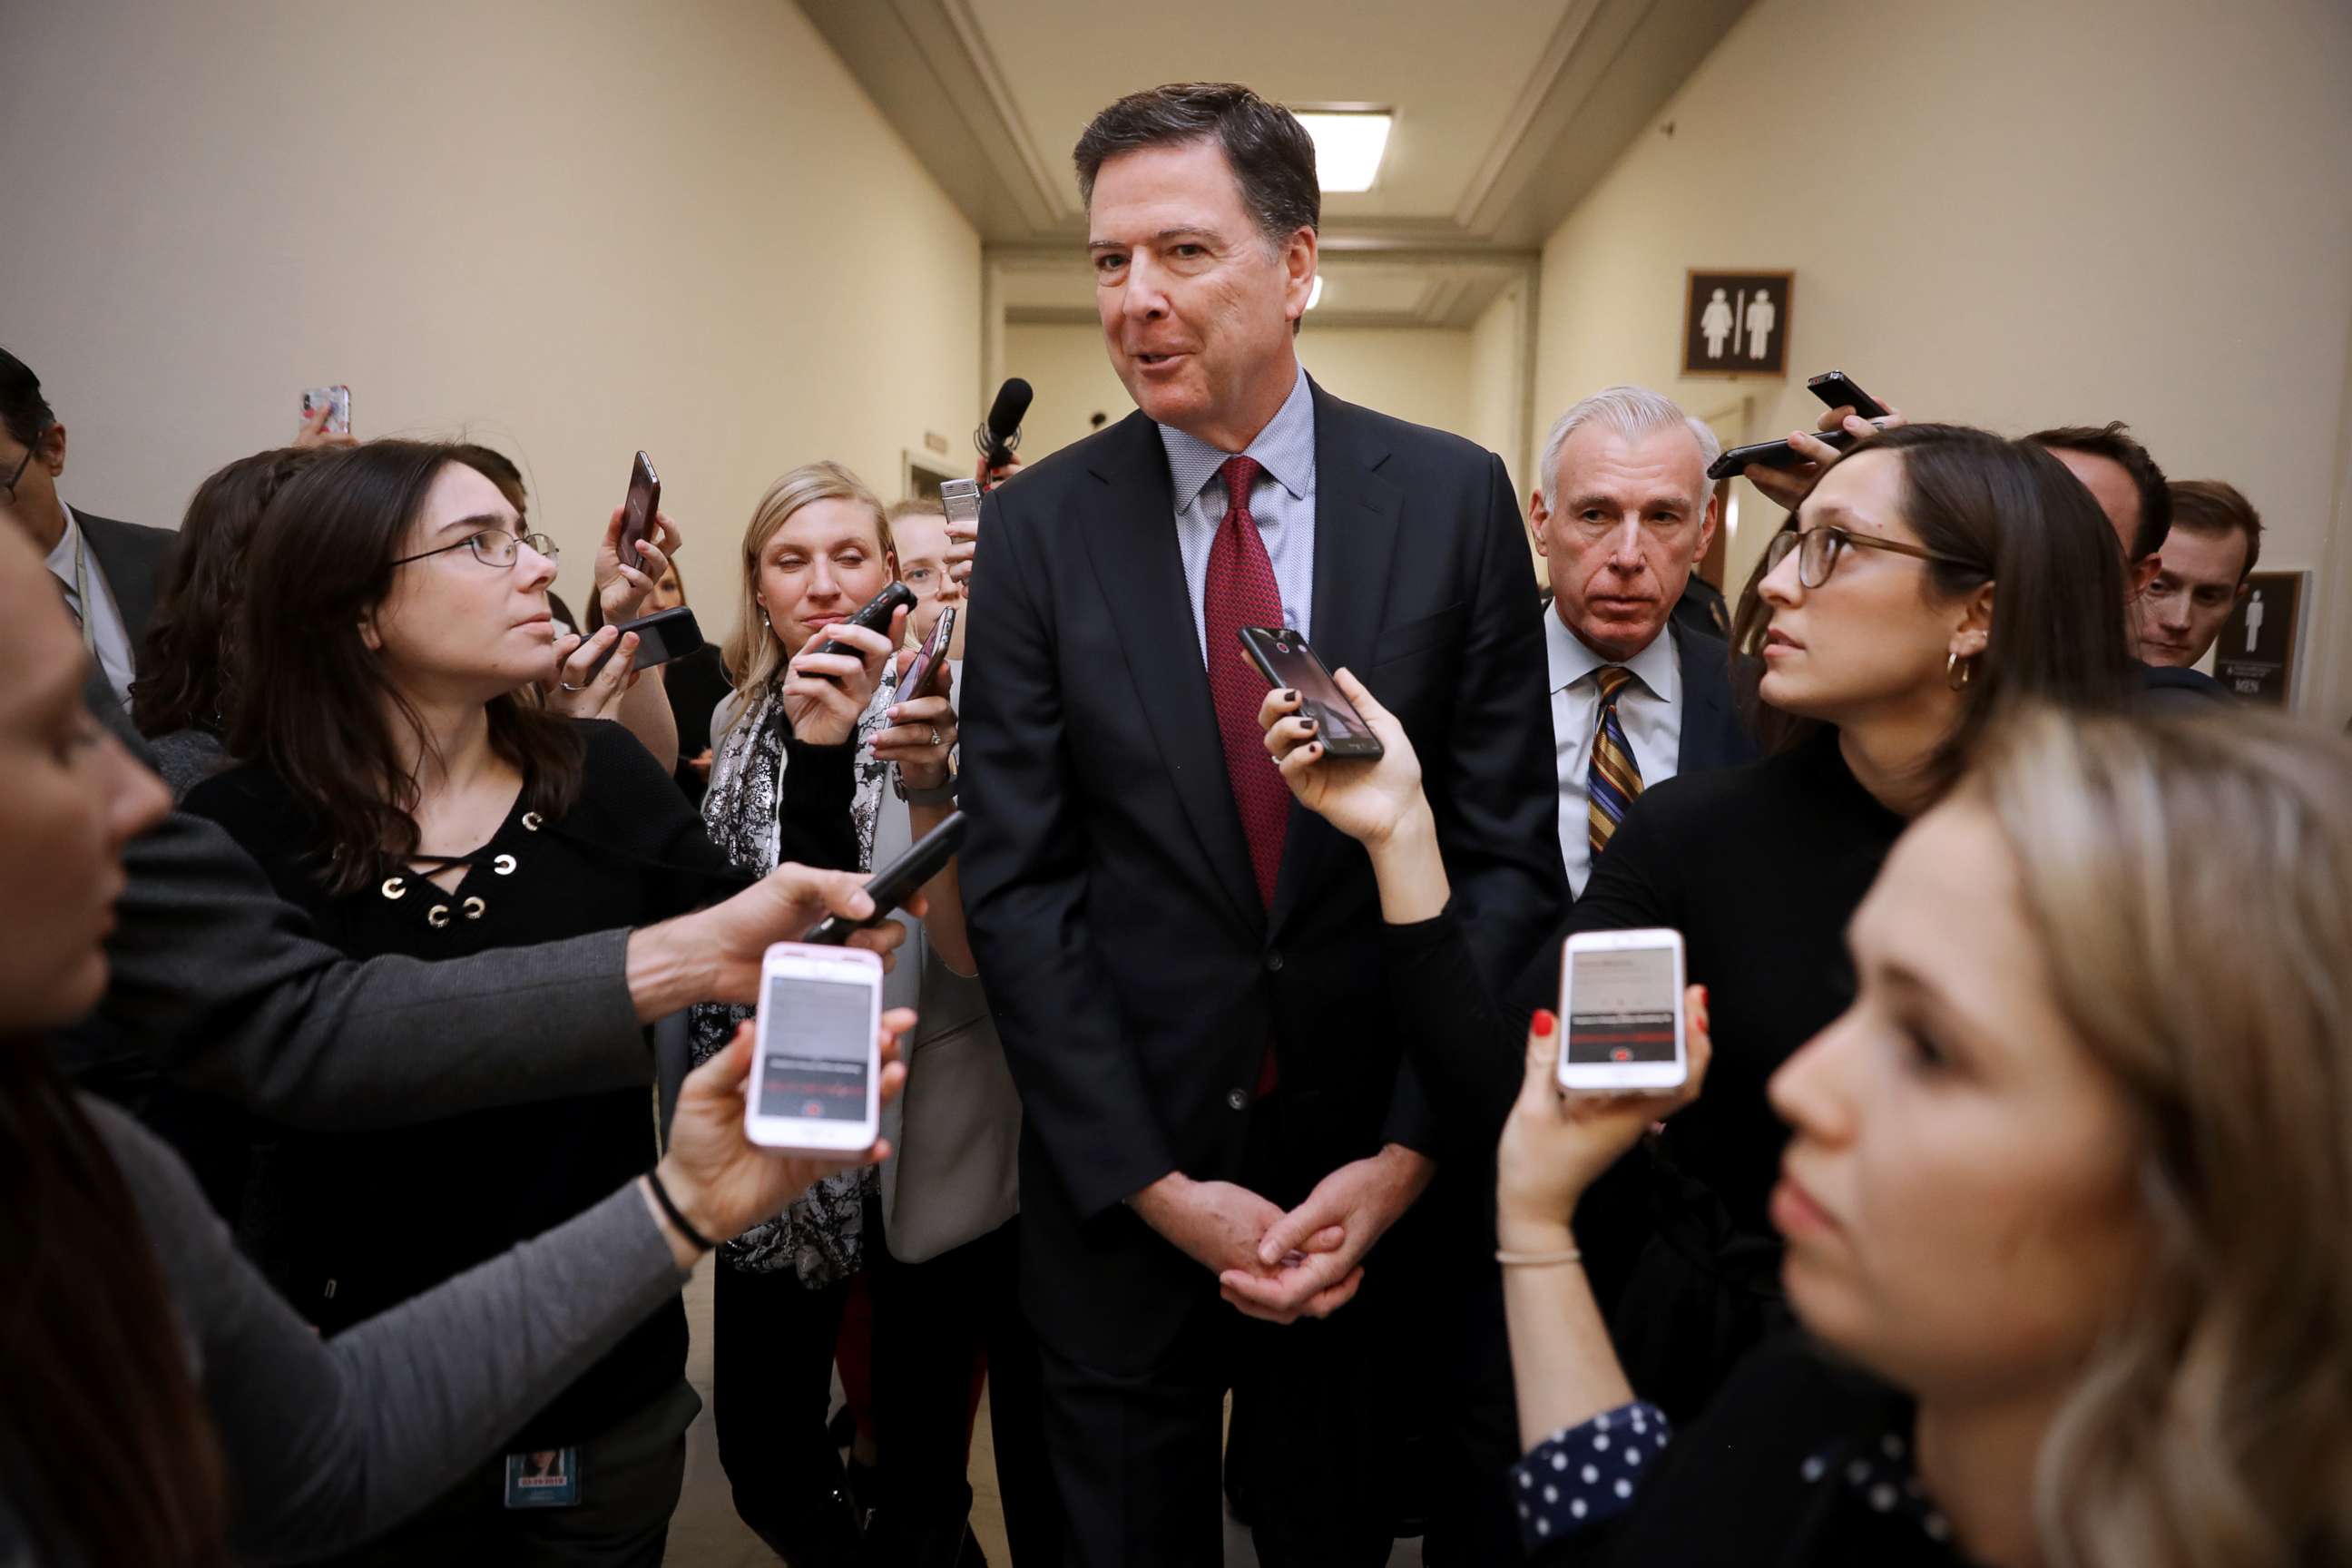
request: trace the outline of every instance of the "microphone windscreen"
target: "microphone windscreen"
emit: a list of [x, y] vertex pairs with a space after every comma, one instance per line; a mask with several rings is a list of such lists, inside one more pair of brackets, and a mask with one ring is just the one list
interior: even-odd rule
[[1003, 383], [987, 416], [986, 425], [990, 434], [1000, 442], [1018, 430], [1034, 398], [1034, 390], [1024, 379], [1013, 377]]

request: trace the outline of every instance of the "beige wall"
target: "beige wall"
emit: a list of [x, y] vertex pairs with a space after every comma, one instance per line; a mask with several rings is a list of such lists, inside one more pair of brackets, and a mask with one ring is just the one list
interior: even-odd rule
[[[2126, 418], [2176, 477], [2225, 477], [2248, 492], [2272, 528], [2263, 564], [2317, 569], [2333, 614], [2306, 643], [2308, 702], [2339, 722], [2352, 707], [2352, 515], [2347, 353], [2352, 314], [2352, 12], [2338, 0], [1983, 0], [1964, 6], [1835, 0], [1759, 0], [1659, 117], [1675, 133], [1646, 133], [1549, 239], [1542, 274], [1536, 429], [1581, 394], [1627, 379], [1673, 391], [1700, 415], [1743, 420], [1752, 440], [1814, 421], [1804, 375], [1836, 366], [1908, 411], [2020, 432], [2048, 424]], [[1676, 382], [1684, 270], [1695, 265], [1797, 270], [1789, 381]], [[1732, 543], [1730, 579], [1740, 582], [1769, 528], [1751, 522]], [[1780, 515], [1749, 491], [1742, 508], [1751, 521]]]
[[405, 0], [398, 5], [76, 2], [12, 9], [0, 70], [0, 139], [16, 173], [0, 249], [7, 342], [38, 370], [71, 438], [66, 498], [109, 516], [173, 524], [196, 480], [221, 462], [289, 437], [301, 387], [348, 381], [362, 435], [471, 431], [524, 461], [540, 518], [567, 549], [560, 587], [581, 605], [593, 547], [639, 446], [653, 455], [689, 545], [681, 563], [714, 637], [732, 621], [733, 544], [765, 482], [793, 462], [836, 456], [895, 496], [903, 452], [931, 429], [964, 438], [979, 374], [979, 241], [791, 4], [682, 0], [655, 7], [619, 0]]
[[1512, 284], [1486, 309], [1469, 331], [1467, 427], [1462, 433], [1501, 457], [1524, 502], [1531, 461], [1527, 449], [1541, 432], [1531, 436], [1526, 427], [1524, 375], [1528, 283]]
[[[1472, 333], [1466, 330], [1317, 328], [1311, 320], [1297, 342], [1300, 361], [1321, 385], [1337, 396], [1406, 420], [1468, 436], [1484, 443], [1472, 393]], [[1114, 422], [1131, 413], [1135, 405], [1109, 365], [1100, 331], [1090, 324], [1013, 324], [1004, 328], [1004, 374], [1029, 379], [1036, 398], [1024, 425], [1021, 457], [1031, 461], [1090, 433], [1090, 414], [1101, 410]]]

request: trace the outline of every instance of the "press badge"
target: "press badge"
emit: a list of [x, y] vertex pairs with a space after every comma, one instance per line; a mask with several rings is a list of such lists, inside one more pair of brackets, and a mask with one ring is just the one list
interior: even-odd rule
[[509, 1509], [562, 1508], [578, 1505], [582, 1497], [576, 1447], [512, 1453], [506, 1456], [504, 1506]]

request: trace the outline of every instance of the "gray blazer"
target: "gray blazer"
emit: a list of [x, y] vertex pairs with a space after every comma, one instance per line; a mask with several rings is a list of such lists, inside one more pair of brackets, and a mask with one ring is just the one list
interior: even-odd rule
[[[176, 810], [161, 826], [125, 846], [128, 883], [107, 948], [111, 981], [97, 1012], [58, 1039], [64, 1069], [85, 1088], [135, 1104], [146, 1079], [172, 1076], [292, 1127], [355, 1129], [418, 1123], [478, 1108], [648, 1085], [650, 1056], [625, 981], [625, 930], [436, 963], [394, 956], [357, 962], [313, 938], [302, 914], [278, 898], [262, 869], [215, 823]], [[146, 752], [100, 677], [85, 689], [86, 705], [141, 755]]]

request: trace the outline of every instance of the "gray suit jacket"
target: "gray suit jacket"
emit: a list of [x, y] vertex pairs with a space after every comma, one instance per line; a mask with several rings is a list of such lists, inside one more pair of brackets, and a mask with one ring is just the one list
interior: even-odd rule
[[[179, 811], [124, 849], [128, 884], [108, 948], [110, 984], [96, 1013], [58, 1037], [64, 1068], [87, 1089], [136, 1105], [147, 1079], [170, 1076], [293, 1127], [356, 1129], [421, 1122], [478, 1108], [647, 1085], [653, 1067], [625, 979], [626, 931], [434, 963], [393, 956], [356, 962], [312, 937], [303, 915], [278, 897], [261, 868], [215, 823]], [[101, 677], [86, 688], [86, 705], [142, 756], [144, 749]]]

